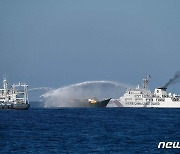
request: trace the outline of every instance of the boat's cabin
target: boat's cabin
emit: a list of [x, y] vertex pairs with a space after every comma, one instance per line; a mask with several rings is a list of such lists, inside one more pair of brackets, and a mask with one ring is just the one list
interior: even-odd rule
[[21, 102], [26, 102], [24, 103], [28, 102], [28, 96], [27, 91], [28, 85], [27, 84], [23, 84], [19, 82], [18, 84], [13, 84], [11, 87], [11, 92], [12, 92], [11, 96], [13, 101], [16, 101], [14, 100]]
[[123, 96], [125, 98], [140, 98], [147, 97], [151, 96], [151, 95], [150, 91], [143, 89], [139, 89], [135, 88], [137, 89], [127, 89]]

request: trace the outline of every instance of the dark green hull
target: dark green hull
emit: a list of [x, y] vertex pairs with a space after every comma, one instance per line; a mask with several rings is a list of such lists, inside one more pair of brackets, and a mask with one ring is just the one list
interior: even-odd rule
[[69, 105], [63, 107], [80, 107], [93, 108], [97, 108], [106, 107], [109, 102], [111, 99], [105, 99], [101, 101], [96, 101], [98, 102], [93, 103], [85, 99], [80, 100], [82, 99], [80, 99], [76, 99], [78, 100], [73, 100], [73, 101], [66, 103]]

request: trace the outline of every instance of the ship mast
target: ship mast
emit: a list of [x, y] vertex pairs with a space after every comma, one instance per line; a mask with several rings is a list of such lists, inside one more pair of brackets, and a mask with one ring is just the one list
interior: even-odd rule
[[143, 80], [143, 87], [144, 89], [148, 89], [148, 84], [150, 80], [151, 76], [149, 75], [147, 75]]
[[8, 100], [8, 84], [6, 78], [4, 78], [3, 82], [4, 94], [5, 102], [9, 101]]

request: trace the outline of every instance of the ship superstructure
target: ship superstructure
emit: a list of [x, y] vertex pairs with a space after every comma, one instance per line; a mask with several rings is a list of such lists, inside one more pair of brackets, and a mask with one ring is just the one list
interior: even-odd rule
[[10, 89], [8, 88], [8, 84], [6, 78], [4, 78], [3, 83], [3, 87], [4, 88], [0, 89], [0, 109], [28, 109], [30, 107], [28, 99], [28, 95], [27, 90], [28, 86], [27, 84], [23, 84], [20, 82], [16, 84], [12, 84]]
[[127, 89], [124, 94], [123, 96], [118, 99], [113, 99], [112, 101], [119, 107], [147, 107], [164, 108], [180, 108], [180, 95], [173, 94], [171, 93], [167, 93], [167, 88], [165, 87], [155, 88], [154, 92], [153, 93], [148, 89], [149, 77], [148, 75], [144, 80], [143, 78], [143, 86], [141, 89], [138, 85], [135, 89]]

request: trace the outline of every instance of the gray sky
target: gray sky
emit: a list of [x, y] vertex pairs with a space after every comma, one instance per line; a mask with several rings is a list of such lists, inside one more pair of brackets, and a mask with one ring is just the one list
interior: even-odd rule
[[[30, 87], [36, 87], [47, 86], [56, 88], [74, 83], [90, 80], [110, 80], [135, 85], [142, 82], [141, 80], [147, 73], [152, 75], [151, 84], [151, 88], [164, 85], [169, 79], [173, 77], [176, 71], [180, 70], [180, 0], [97, 0], [10, 0], [0, 0], [0, 51], [1, 55], [0, 66], [0, 76], [3, 77], [3, 73], [6, 73], [11, 83], [20, 80], [28, 82]], [[180, 83], [172, 87], [178, 92], [180, 92], [179, 87]]]

